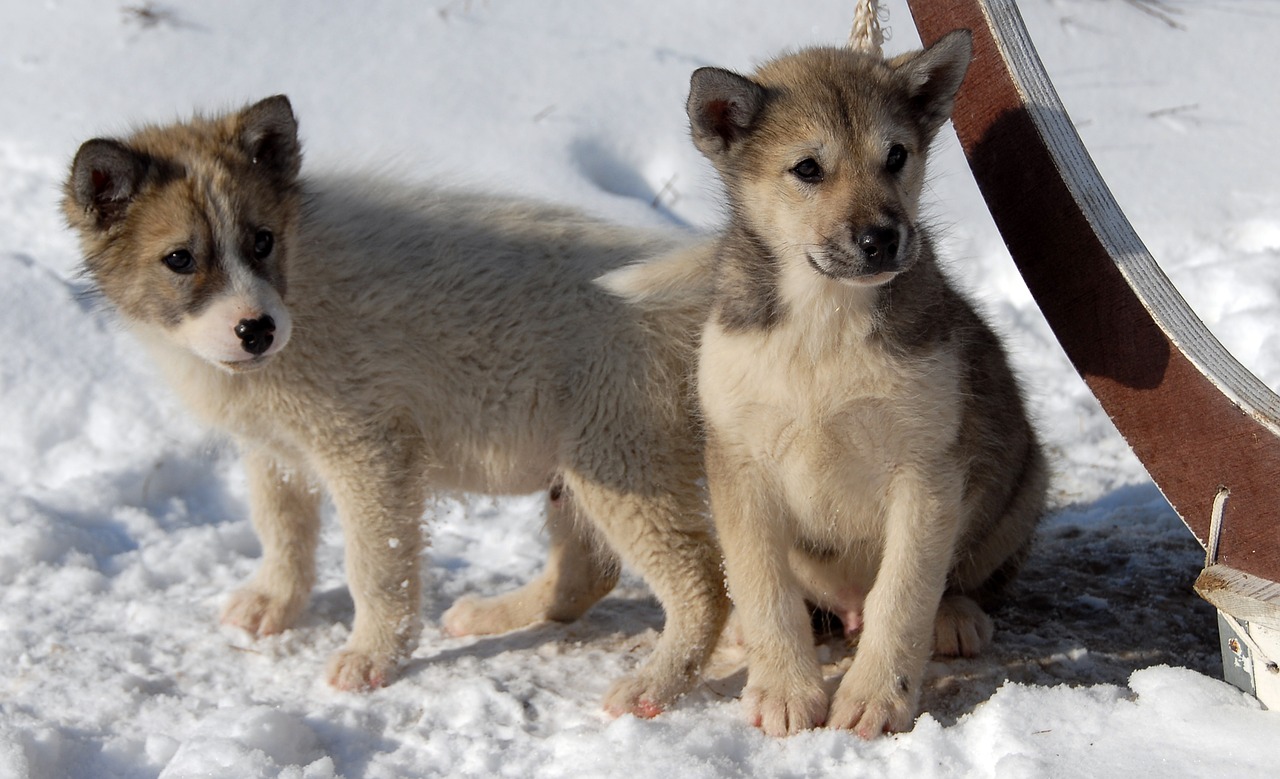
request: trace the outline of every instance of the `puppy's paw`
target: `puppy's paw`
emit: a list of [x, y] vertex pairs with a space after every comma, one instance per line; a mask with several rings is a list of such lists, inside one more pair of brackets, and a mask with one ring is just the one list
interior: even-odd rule
[[303, 607], [302, 599], [274, 596], [250, 586], [246, 586], [232, 594], [222, 612], [221, 623], [241, 628], [254, 636], [263, 636], [279, 633], [292, 626]]
[[908, 730], [913, 726], [916, 694], [907, 678], [903, 676], [887, 684], [876, 683], [865, 674], [859, 674], [859, 665], [855, 659], [854, 665], [840, 686], [833, 701], [827, 724], [833, 728], [853, 730], [860, 738], [870, 740], [888, 732], [899, 732]]
[[767, 688], [749, 684], [743, 694], [743, 705], [749, 721], [770, 736], [786, 736], [821, 726], [824, 722], [827, 709], [827, 695], [816, 679], [814, 684], [780, 688]]
[[656, 674], [648, 665], [619, 679], [605, 696], [604, 709], [611, 716], [616, 717], [628, 714], [644, 719], [650, 719], [662, 713], [691, 686], [691, 681], [685, 675], [671, 674]]
[[948, 595], [941, 600], [935, 621], [935, 654], [945, 656], [975, 657], [991, 641], [994, 631], [992, 621], [975, 601], [968, 597], [957, 595]]
[[395, 658], [385, 653], [371, 653], [348, 649], [344, 649], [333, 656], [329, 662], [327, 677], [329, 684], [339, 690], [350, 692], [364, 692], [383, 687], [393, 680], [398, 664]]
[[461, 598], [443, 614], [441, 621], [443, 631], [449, 636], [458, 637], [476, 635], [490, 635], [504, 633], [524, 627], [539, 620], [528, 618], [524, 615], [513, 613], [505, 597], [487, 598], [468, 595]]

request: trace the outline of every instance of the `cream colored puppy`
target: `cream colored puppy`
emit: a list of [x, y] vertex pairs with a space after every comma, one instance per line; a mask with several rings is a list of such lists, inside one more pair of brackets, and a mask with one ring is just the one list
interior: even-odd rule
[[252, 520], [264, 547], [260, 571], [226, 603], [223, 620], [262, 636], [294, 625], [313, 588], [322, 490], [332, 497], [344, 528], [347, 575], [356, 610], [350, 639], [330, 663], [329, 680], [343, 690], [385, 685], [412, 650], [420, 632], [421, 520], [428, 491], [523, 493], [555, 488], [550, 514], [551, 561], [540, 579], [505, 597], [465, 600], [448, 614], [454, 633], [502, 632], [544, 619], [574, 620], [615, 585], [619, 557], [642, 573], [667, 610], [667, 625], [648, 662], [615, 684], [605, 699], [609, 712], [653, 716], [691, 686], [716, 639], [727, 611], [719, 555], [705, 511], [701, 439], [690, 382], [697, 330], [706, 317], [706, 299], [645, 307], [628, 305], [593, 282], [608, 270], [667, 251], [697, 257], [705, 248], [680, 246], [666, 237], [614, 228], [561, 208], [459, 192], [415, 189], [376, 180], [300, 178], [301, 153], [290, 103], [281, 95], [226, 115], [141, 130], [124, 139], [92, 139], [79, 148], [65, 189], [64, 212], [81, 239], [87, 272], [197, 414], [237, 439], [249, 477]]

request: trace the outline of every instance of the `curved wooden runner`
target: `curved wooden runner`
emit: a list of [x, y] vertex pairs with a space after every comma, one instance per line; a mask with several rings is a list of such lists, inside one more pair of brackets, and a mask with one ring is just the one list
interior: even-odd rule
[[[1273, 582], [1280, 581], [1280, 399], [1239, 363], [1208, 332], [1162, 272], [1117, 205], [1081, 143], [1036, 54], [1014, 4], [1005, 0], [908, 0], [922, 39], [927, 46], [955, 28], [973, 31], [975, 58], [957, 100], [953, 121], [975, 177], [999, 229], [1030, 290], [1070, 359], [1172, 506], [1210, 554], [1210, 562]], [[1216, 501], [1221, 525], [1211, 529]]]

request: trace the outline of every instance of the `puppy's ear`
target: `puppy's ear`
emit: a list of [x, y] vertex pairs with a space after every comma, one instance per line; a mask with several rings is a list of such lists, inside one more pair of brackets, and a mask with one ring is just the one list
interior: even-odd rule
[[138, 191], [147, 168], [147, 160], [119, 141], [99, 138], [87, 141], [80, 147], [73, 161], [71, 173], [67, 185], [67, 194], [80, 212], [94, 216], [97, 229], [105, 229], [119, 220]]
[[765, 90], [754, 82], [733, 72], [717, 68], [703, 67], [692, 73], [687, 107], [694, 143], [703, 154], [713, 159], [726, 152], [731, 146], [749, 133], [765, 102]]
[[301, 162], [301, 150], [297, 135], [297, 124], [288, 98], [283, 95], [277, 95], [260, 101], [243, 110], [239, 117], [239, 136], [241, 144], [251, 161], [275, 180], [281, 183], [292, 183], [299, 173]]
[[967, 71], [972, 54], [972, 34], [967, 30], [960, 29], [947, 34], [926, 50], [899, 56], [888, 63], [896, 70], [901, 87], [908, 96], [916, 117], [927, 135], [933, 135], [950, 116], [954, 106], [954, 100]]

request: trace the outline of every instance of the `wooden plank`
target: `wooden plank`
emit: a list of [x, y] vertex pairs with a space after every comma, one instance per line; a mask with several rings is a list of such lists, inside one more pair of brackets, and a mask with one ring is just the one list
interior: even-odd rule
[[1197, 593], [1214, 606], [1241, 621], [1262, 626], [1272, 630], [1280, 630], [1280, 584], [1254, 576], [1222, 564], [1214, 564], [1205, 568], [1198, 577], [1194, 586]]
[[1005, 0], [908, 0], [922, 39], [927, 46], [954, 28], [968, 28], [974, 33], [974, 61], [959, 95], [953, 120], [970, 166], [999, 229], [1030, 290], [1071, 361], [1168, 500], [1203, 546], [1208, 542], [1212, 502], [1222, 488], [1228, 489], [1217, 560], [1241, 572], [1280, 582], [1280, 399], [1239, 363], [1212, 336], [1186, 304], [1138, 238], [1093, 165], [1039, 61], [1014, 4]]

